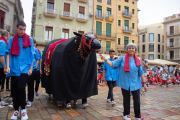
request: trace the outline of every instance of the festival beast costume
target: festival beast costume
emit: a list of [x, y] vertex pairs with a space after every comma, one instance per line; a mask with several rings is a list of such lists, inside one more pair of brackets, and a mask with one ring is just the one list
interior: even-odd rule
[[[77, 36], [66, 40], [61, 40], [64, 42], [59, 43], [58, 44], [59, 40], [54, 40], [47, 44], [47, 45], [44, 50], [44, 53], [42, 57], [42, 69], [43, 73], [41, 79], [42, 87], [46, 88], [45, 89], [48, 94], [53, 94], [53, 96], [57, 101], [81, 99], [89, 97], [93, 95], [97, 95], [98, 94], [97, 83], [97, 61], [96, 56], [95, 49], [99, 49], [101, 48], [100, 43], [94, 36], [91, 32], [91, 34], [84, 34], [83, 36], [77, 33], [73, 33]], [[45, 60], [50, 59], [46, 57], [50, 57], [51, 61], [50, 60], [50, 65], [49, 67], [49, 63]], [[49, 51], [50, 47], [53, 52]], [[52, 55], [49, 54], [52, 53]]]

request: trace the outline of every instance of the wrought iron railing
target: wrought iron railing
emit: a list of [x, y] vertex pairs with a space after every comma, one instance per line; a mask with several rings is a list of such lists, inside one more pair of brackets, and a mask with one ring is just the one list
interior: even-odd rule
[[125, 16], [132, 17], [132, 13], [125, 11], [124, 11], [121, 13]]
[[110, 33], [106, 31], [96, 31], [96, 35], [106, 37], [116, 38], [117, 36], [117, 34], [115, 33]]
[[88, 22], [88, 16], [83, 14], [79, 14], [81, 13], [77, 14], [76, 20], [77, 19], [87, 20]]
[[59, 15], [61, 16], [70, 17], [74, 18], [74, 13], [70, 12], [61, 11]]
[[57, 10], [55, 9], [51, 9], [45, 8], [44, 11], [44, 13], [52, 14], [57, 15]]
[[122, 30], [128, 32], [132, 32], [132, 28], [128, 26], [124, 26], [123, 25]]

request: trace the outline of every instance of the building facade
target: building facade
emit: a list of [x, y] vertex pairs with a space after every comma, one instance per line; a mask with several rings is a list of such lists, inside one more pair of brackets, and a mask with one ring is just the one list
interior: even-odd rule
[[176, 62], [180, 63], [180, 12], [179, 14], [175, 14], [171, 16], [167, 17], [164, 18], [164, 23], [163, 21], [164, 27], [164, 38], [165, 42], [164, 45], [166, 48], [165, 53], [164, 55], [166, 56], [165, 59], [175, 62]]
[[21, 20], [23, 20], [24, 16], [23, 11], [20, 0], [0, 0], [0, 35], [3, 30], [8, 30], [6, 31], [10, 32], [10, 34], [11, 36], [15, 34], [16, 32], [16, 24]]
[[163, 24], [161, 23], [156, 23], [158, 24], [154, 24], [145, 26], [140, 26], [138, 32], [138, 48], [139, 56], [142, 56], [140, 55], [145, 54], [145, 58], [150, 60], [159, 59], [164, 59], [164, 48], [165, 50], [164, 43], [164, 33]]
[[34, 0], [33, 4], [32, 21], [31, 36], [36, 39], [40, 49], [43, 50], [45, 45], [50, 41], [54, 39], [66, 38], [70, 38], [74, 36], [73, 32], [77, 32], [81, 34], [86, 33], [88, 33], [92, 31], [93, 13], [93, 1], [89, 0]]
[[123, 55], [127, 52], [125, 48], [128, 43], [132, 42], [136, 44], [137, 46], [138, 42], [138, 37], [137, 33], [138, 23], [138, 11], [137, 4], [138, 0], [120, 0], [122, 1], [116, 0], [94, 0], [94, 14], [93, 29], [97, 35], [101, 43], [101, 48], [102, 46], [100, 53], [108, 53], [110, 49], [114, 49], [116, 52], [118, 56]]

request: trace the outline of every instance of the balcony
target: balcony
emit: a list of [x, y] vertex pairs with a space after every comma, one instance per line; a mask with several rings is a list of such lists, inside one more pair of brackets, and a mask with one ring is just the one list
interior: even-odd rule
[[76, 20], [79, 22], [86, 23], [88, 20], [88, 16], [87, 16], [83, 14], [77, 14]]
[[167, 37], [170, 37], [180, 35], [180, 29], [179, 29], [172, 31], [168, 31], [167, 33]]
[[126, 51], [126, 46], [128, 45], [117, 45], [117, 51]]
[[164, 18], [164, 23], [171, 21], [173, 21], [179, 19], [180, 19], [180, 12], [179, 14], [175, 14], [171, 16], [167, 17]]
[[103, 37], [112, 38], [116, 38], [117, 36], [117, 34], [115, 33], [108, 33], [105, 31], [101, 32], [96, 32], [96, 35], [98, 35], [98, 37]]
[[123, 17], [130, 18], [132, 18], [132, 13], [124, 11], [122, 13]]
[[102, 0], [98, 0], [96, 1], [102, 3]]
[[36, 6], [37, 0], [33, 0], [33, 6]]
[[122, 31], [125, 33], [132, 33], [132, 28], [127, 26], [123, 26]]
[[44, 16], [49, 17], [53, 17], [54, 19], [57, 15], [57, 11], [55, 9], [51, 9], [45, 8], [44, 11]]
[[104, 14], [97, 14], [96, 12], [95, 18], [99, 20], [103, 20], [104, 18]]
[[68, 20], [72, 21], [74, 18], [74, 13], [70, 12], [61, 11], [59, 15], [61, 19]]
[[114, 20], [114, 16], [110, 15], [112, 16], [108, 15], [105, 15], [107, 16], [105, 17], [106, 21], [113, 22]]
[[176, 54], [178, 55], [174, 54], [176, 55], [166, 56], [167, 61], [168, 60], [180, 60], [180, 55]]
[[101, 48], [98, 53], [108, 53], [109, 55], [109, 50], [112, 48], [101, 47]]
[[5, 24], [1, 24], [0, 22], [0, 31], [7, 30], [9, 33], [11, 29], [11, 26]]
[[89, 1], [87, 0], [78, 0], [78, 2], [87, 3]]

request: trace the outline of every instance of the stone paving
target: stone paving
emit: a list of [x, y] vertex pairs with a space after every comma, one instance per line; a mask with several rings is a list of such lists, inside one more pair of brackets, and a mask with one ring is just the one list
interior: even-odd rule
[[[29, 119], [30, 120], [123, 120], [122, 116], [123, 114], [123, 110], [121, 89], [119, 87], [115, 87], [114, 90], [114, 98], [116, 102], [116, 106], [112, 107], [111, 104], [106, 102], [106, 100], [108, 89], [107, 87], [99, 87], [99, 94], [96, 96], [89, 97], [88, 100], [89, 107], [85, 109], [82, 109], [81, 100], [78, 100], [78, 105], [73, 105], [73, 102], [72, 104], [72, 108], [70, 109], [66, 109], [64, 105], [64, 107], [59, 107], [57, 106], [57, 102], [48, 98], [48, 96], [43, 88], [41, 88], [39, 93], [40, 97], [40, 99], [35, 99], [32, 105], [32, 107], [27, 108]], [[171, 85], [167, 88], [166, 88], [158, 86], [152, 86], [148, 87], [148, 91], [145, 95], [141, 96], [141, 113], [145, 120], [180, 120], [180, 85]], [[0, 120], [9, 120], [14, 111], [13, 109], [6, 107], [2, 109], [0, 109]], [[4, 92], [0, 92], [4, 101], [8, 98], [3, 98], [11, 93], [5, 91]], [[134, 119], [133, 105], [132, 107], [131, 105], [131, 116], [132, 120]], [[12, 100], [10, 99], [7, 101], [9, 102]]]

